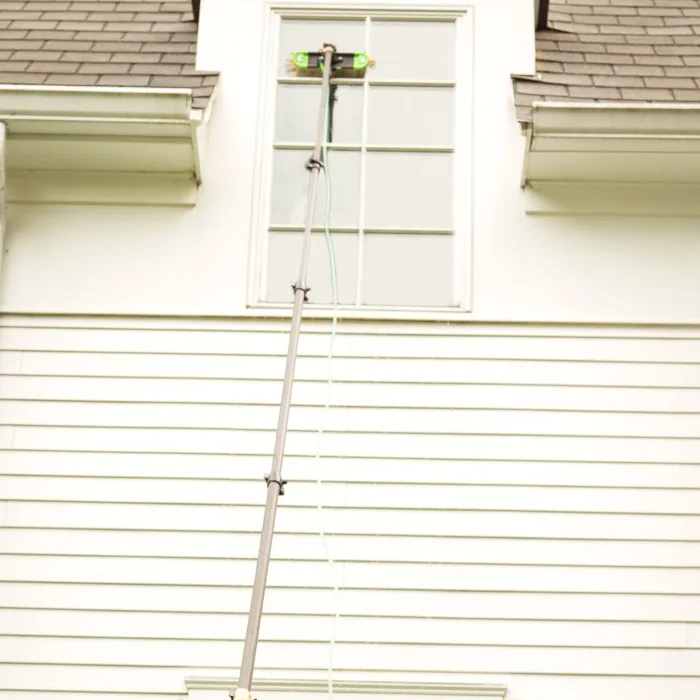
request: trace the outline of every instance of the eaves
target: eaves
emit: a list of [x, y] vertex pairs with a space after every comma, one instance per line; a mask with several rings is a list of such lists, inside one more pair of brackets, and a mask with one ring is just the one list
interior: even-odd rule
[[700, 214], [700, 105], [671, 103], [535, 102], [528, 122], [524, 122], [525, 144], [522, 184], [526, 192], [526, 207], [530, 213], [583, 213], [590, 214], [621, 213], [683, 215]]
[[67, 87], [0, 85], [0, 121], [5, 124], [7, 136], [6, 162], [8, 202], [143, 204], [193, 204], [197, 188], [202, 179], [200, 152], [207, 114], [193, 109], [191, 93], [187, 89]]

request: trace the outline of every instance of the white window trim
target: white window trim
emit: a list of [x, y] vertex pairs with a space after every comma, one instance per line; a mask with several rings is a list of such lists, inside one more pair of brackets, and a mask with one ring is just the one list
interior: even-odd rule
[[[473, 700], [492, 700], [496, 698], [505, 699], [508, 689], [506, 685], [462, 682], [445, 683], [435, 682], [389, 682], [382, 680], [363, 680], [359, 681], [335, 680], [333, 684], [335, 693], [344, 694], [360, 694], [386, 698], [388, 694], [397, 697], [413, 695], [429, 698], [447, 697], [466, 698]], [[327, 680], [271, 677], [262, 677], [254, 682], [253, 693], [316, 693], [326, 696], [328, 685]], [[185, 683], [188, 693], [188, 700], [229, 700], [229, 695], [236, 686], [236, 680], [232, 678], [213, 676], [205, 677], [185, 677]]]
[[[426, 3], [366, 0], [350, 0], [343, 3], [277, 1], [265, 4], [265, 24], [263, 29], [262, 82], [258, 111], [261, 116], [256, 138], [256, 160], [251, 222], [247, 288], [247, 307], [251, 309], [283, 312], [290, 308], [292, 300], [287, 304], [260, 301], [266, 283], [267, 234], [272, 176], [272, 143], [275, 115], [276, 93], [276, 73], [281, 21], [283, 17], [332, 17], [340, 19], [364, 16], [369, 13], [396, 19], [430, 19], [453, 18], [456, 22], [456, 92], [455, 115], [465, 115], [466, 128], [458, 128], [459, 121], [455, 118], [455, 139], [453, 152], [459, 155], [455, 159], [454, 182], [455, 189], [454, 208], [455, 253], [453, 257], [453, 273], [460, 303], [456, 306], [443, 308], [382, 306], [339, 308], [340, 317], [367, 319], [386, 318], [406, 319], [427, 318], [440, 319], [462, 315], [472, 311], [473, 264], [473, 148], [474, 20], [474, 6], [471, 2], [433, 6]], [[314, 317], [331, 317], [332, 305], [313, 304]], [[465, 183], [464, 188], [458, 188], [458, 183]]]

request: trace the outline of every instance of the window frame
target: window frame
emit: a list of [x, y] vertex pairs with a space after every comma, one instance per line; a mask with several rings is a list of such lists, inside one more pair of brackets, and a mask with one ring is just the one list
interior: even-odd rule
[[[256, 158], [251, 223], [247, 289], [247, 306], [252, 309], [273, 311], [290, 309], [293, 301], [292, 295], [287, 303], [262, 301], [266, 286], [269, 220], [270, 214], [274, 134], [278, 80], [277, 72], [282, 20], [287, 18], [339, 20], [370, 16], [399, 21], [414, 20], [453, 20], [455, 24], [455, 95], [454, 124], [466, 123], [467, 127], [454, 130], [453, 210], [454, 251], [452, 272], [457, 304], [445, 307], [413, 306], [361, 306], [339, 305], [339, 315], [350, 318], [383, 318], [440, 317], [471, 312], [472, 302], [473, 137], [474, 33], [474, 5], [470, 3], [431, 6], [429, 0], [418, 3], [364, 0], [348, 0], [344, 3], [310, 2], [299, 3], [290, 0], [267, 3], [263, 33], [261, 85], [258, 108], [259, 119], [255, 147]], [[332, 304], [308, 304], [314, 316], [331, 316]], [[367, 111], [366, 99], [363, 109]]]

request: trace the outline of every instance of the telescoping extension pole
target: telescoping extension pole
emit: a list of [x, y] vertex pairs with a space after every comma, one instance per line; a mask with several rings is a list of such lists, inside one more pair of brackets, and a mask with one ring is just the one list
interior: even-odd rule
[[323, 76], [316, 142], [307, 166], [310, 171], [310, 176], [306, 208], [306, 219], [301, 262], [298, 279], [294, 286], [294, 305], [278, 423], [271, 472], [266, 478], [267, 486], [267, 495], [260, 543], [239, 677], [238, 686], [233, 696], [234, 700], [251, 700], [250, 694], [271, 550], [278, 499], [283, 494], [282, 465], [297, 355], [303, 305], [307, 298], [306, 282], [311, 242], [311, 232], [319, 174], [322, 167], [322, 146], [325, 136], [324, 129], [334, 50], [334, 46], [326, 45], [322, 48], [323, 59]]

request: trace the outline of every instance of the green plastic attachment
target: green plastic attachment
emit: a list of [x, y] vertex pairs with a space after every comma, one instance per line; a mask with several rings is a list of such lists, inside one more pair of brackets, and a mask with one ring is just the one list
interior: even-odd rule
[[309, 52], [301, 52], [301, 51], [293, 54], [292, 60], [294, 65], [299, 69], [306, 70], [309, 66]]
[[[371, 64], [369, 56], [364, 53], [355, 53], [351, 54], [341, 53], [335, 53], [333, 71], [346, 70], [351, 70], [361, 72], [367, 69]], [[297, 51], [292, 56], [292, 63], [298, 70], [307, 70], [311, 69], [322, 68], [323, 64], [323, 57], [319, 52]]]
[[358, 71], [366, 69], [370, 63], [370, 59], [366, 54], [362, 53], [355, 53], [353, 63], [353, 69]]

